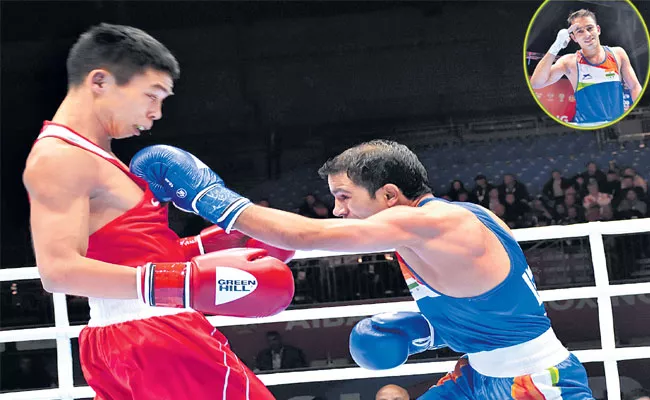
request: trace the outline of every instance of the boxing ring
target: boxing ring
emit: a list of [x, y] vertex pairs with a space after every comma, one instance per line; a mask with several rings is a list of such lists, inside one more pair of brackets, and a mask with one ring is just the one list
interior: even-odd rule
[[[610, 284], [607, 268], [603, 236], [650, 232], [650, 218], [642, 219], [520, 229], [512, 231], [518, 242], [553, 239], [588, 238], [592, 258], [595, 286], [589, 286], [539, 291], [543, 301], [550, 301], [592, 298], [597, 298], [599, 326], [601, 334], [600, 348], [574, 351], [581, 362], [602, 362], [604, 366], [606, 387], [610, 400], [619, 400], [620, 387], [617, 361], [640, 359], [650, 359], [650, 346], [616, 348], [612, 303], [612, 297], [650, 293], [650, 282], [627, 284]], [[0, 343], [10, 342], [55, 339], [57, 352], [58, 388], [0, 394], [0, 400], [73, 399], [94, 397], [94, 391], [87, 386], [73, 386], [73, 363], [71, 339], [78, 337], [83, 325], [70, 325], [65, 295], [57, 293], [53, 295], [55, 327], [0, 331]], [[457, 360], [410, 363], [387, 371], [370, 371], [357, 367], [262, 374], [258, 376], [267, 386], [311, 382], [316, 382], [441, 373], [445, 373], [453, 369]], [[289, 310], [272, 317], [249, 319], [229, 317], [209, 317], [210, 322], [217, 327], [303, 320], [335, 318], [366, 316], [382, 312], [399, 311], [417, 311], [414, 301], [396, 302]], [[14, 269], [0, 270], [0, 281], [39, 279], [36, 266]], [[295, 259], [319, 258], [341, 254], [321, 251], [297, 252]]]

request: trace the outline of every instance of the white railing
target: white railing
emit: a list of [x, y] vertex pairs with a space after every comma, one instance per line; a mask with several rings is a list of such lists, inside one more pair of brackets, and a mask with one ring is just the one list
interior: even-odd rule
[[[574, 351], [581, 362], [604, 362], [606, 387], [610, 400], [619, 400], [620, 387], [617, 361], [650, 358], [650, 346], [616, 348], [611, 297], [650, 293], [650, 283], [610, 285], [608, 274], [602, 235], [628, 234], [650, 232], [650, 219], [589, 223], [566, 226], [555, 226], [514, 230], [515, 238], [520, 242], [550, 239], [588, 237], [594, 269], [595, 286], [540, 291], [541, 298], [545, 301], [591, 298], [597, 298], [601, 341], [601, 349]], [[59, 388], [0, 394], [0, 400], [72, 399], [94, 397], [94, 391], [88, 387], [74, 387], [73, 380], [71, 338], [78, 337], [83, 326], [70, 326], [65, 295], [57, 293], [53, 295], [55, 322], [55, 327], [0, 331], [0, 342], [9, 342], [56, 339]], [[284, 384], [372, 378], [390, 376], [420, 375], [446, 372], [454, 368], [455, 361], [435, 361], [431, 362], [410, 363], [387, 371], [371, 371], [356, 367], [320, 370], [263, 374], [258, 377], [268, 386]], [[391, 311], [416, 311], [416, 304], [412, 301], [397, 302], [289, 310], [272, 317], [253, 319], [226, 317], [208, 317], [213, 326], [243, 325], [301, 320], [349, 317], [364, 316]], [[39, 277], [36, 266], [16, 269], [0, 270], [0, 281], [35, 279]], [[297, 252], [295, 259], [317, 258], [340, 255], [342, 253], [319, 251]]]

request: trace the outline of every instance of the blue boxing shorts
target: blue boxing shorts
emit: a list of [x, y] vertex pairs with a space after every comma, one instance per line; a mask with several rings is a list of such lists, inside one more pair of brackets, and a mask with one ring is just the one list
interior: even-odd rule
[[[559, 345], [553, 352], [548, 351], [555, 341], [550, 335], [552, 331], [540, 337], [519, 345], [480, 353], [465, 355], [458, 361], [453, 372], [448, 373], [417, 400], [432, 400], [436, 399], [455, 400], [469, 399], [528, 400], [594, 400], [585, 369], [575, 356]], [[535, 367], [531, 370], [530, 365], [540, 366], [545, 361], [559, 358], [564, 360], [556, 364], [552, 362], [541, 368]], [[526, 371], [521, 375], [515, 371]]]

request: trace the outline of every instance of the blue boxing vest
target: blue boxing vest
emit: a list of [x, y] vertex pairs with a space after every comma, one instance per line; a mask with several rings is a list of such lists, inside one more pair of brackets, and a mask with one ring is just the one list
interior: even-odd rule
[[[434, 345], [439, 347], [446, 345], [456, 352], [473, 353], [512, 346], [534, 339], [550, 328], [550, 323], [536, 289], [533, 276], [522, 250], [514, 238], [505, 230], [481, 207], [472, 203], [454, 202], [453, 204], [469, 210], [497, 237], [504, 247], [510, 260], [510, 271], [506, 279], [494, 288], [479, 296], [467, 298], [455, 298], [437, 292], [415, 273], [398, 254], [398, 260], [408, 287], [421, 312], [434, 328]], [[447, 201], [443, 199], [432, 198], [423, 200], [418, 207], [432, 201]], [[453, 265], [449, 265], [449, 273], [454, 273]]]
[[586, 123], [613, 121], [624, 114], [624, 90], [619, 66], [613, 53], [609, 47], [603, 46], [605, 53], [605, 58], [600, 64], [591, 64], [579, 50], [576, 54], [577, 74], [577, 85], [575, 90], [576, 112], [573, 122]]

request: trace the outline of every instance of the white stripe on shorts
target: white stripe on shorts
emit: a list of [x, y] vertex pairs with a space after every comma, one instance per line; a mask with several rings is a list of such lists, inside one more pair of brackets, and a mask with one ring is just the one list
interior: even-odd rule
[[227, 389], [229, 378], [230, 372], [230, 368], [227, 363], [227, 354], [225, 350], [223, 350], [223, 346], [220, 341], [216, 341], [219, 343], [219, 347], [222, 352], [223, 352], [224, 356], [224, 364], [227, 368], [227, 370], [224, 383], [224, 387], [223, 391], [222, 400], [227, 400]]

